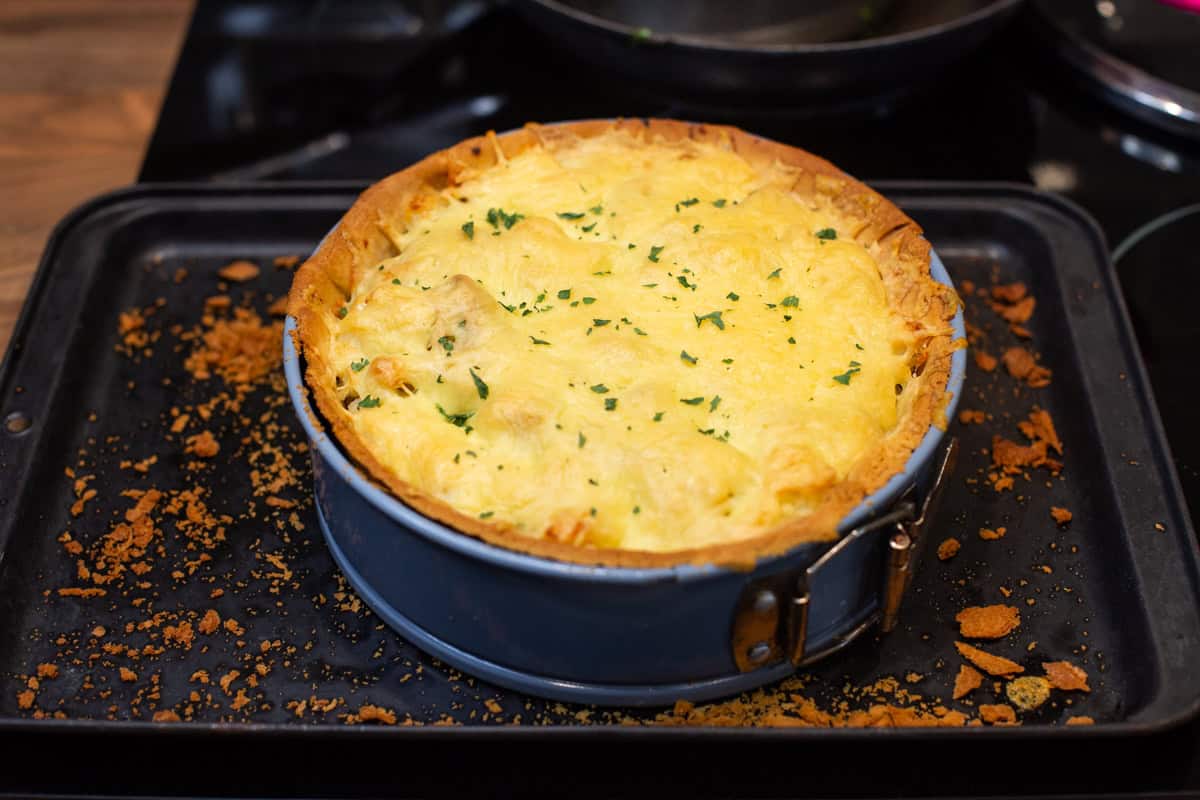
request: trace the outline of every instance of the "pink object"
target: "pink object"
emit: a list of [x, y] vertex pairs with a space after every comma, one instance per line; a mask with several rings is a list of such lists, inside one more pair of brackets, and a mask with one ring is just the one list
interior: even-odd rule
[[1200, 0], [1159, 0], [1160, 3], [1196, 13], [1200, 13]]

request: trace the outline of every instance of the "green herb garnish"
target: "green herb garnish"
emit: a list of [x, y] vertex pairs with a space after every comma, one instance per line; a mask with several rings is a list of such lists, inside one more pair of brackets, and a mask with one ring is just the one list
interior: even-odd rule
[[487, 511], [479, 514], [479, 519], [488, 519], [494, 515], [494, 511]]
[[578, 434], [578, 448], [582, 449], [586, 443], [587, 439], [580, 431]]
[[566, 300], [570, 298], [571, 294], [571, 290], [569, 289], [558, 290], [557, 295], [558, 299]]
[[445, 335], [438, 338], [438, 342], [444, 349], [447, 354], [453, 352], [455, 344], [455, 336]]
[[560, 218], [568, 220], [577, 220], [582, 218], [586, 215], [584, 213], [568, 212], [560, 212], [556, 215]]
[[606, 412], [607, 411], [611, 411], [615, 409], [617, 405], [617, 398], [606, 398], [604, 402]]
[[678, 213], [681, 207], [689, 207], [698, 203], [699, 202], [698, 198], [693, 197], [676, 203], [675, 206], [675, 211]]
[[710, 412], [714, 412], [720, 403], [721, 398], [718, 394], [711, 399], [710, 405]]
[[474, 221], [468, 221], [461, 226], [461, 228], [466, 237], [473, 240], [474, 232]]
[[395, 278], [390, 282], [394, 285], [402, 285], [401, 279]]
[[680, 399], [680, 403], [691, 405], [698, 405], [703, 402], [705, 398], [702, 396], [698, 396], [700, 397], [696, 397], [685, 399]]
[[698, 286], [695, 284], [689, 283], [684, 275], [677, 276], [677, 280], [682, 287], [690, 289], [694, 291]]
[[480, 398], [486, 400], [489, 394], [489, 386], [475, 373], [473, 368], [469, 368], [469, 373], [474, 383]]
[[698, 223], [693, 226], [693, 234], [697, 233], [701, 230], [702, 226], [702, 225]]
[[637, 335], [644, 336], [649, 336], [646, 332], [641, 329], [637, 327], [634, 327], [634, 331]]
[[602, 214], [603, 210], [603, 205], [598, 205], [590, 208], [591, 213], [598, 215]]
[[733, 292], [729, 292], [726, 296], [726, 298], [736, 302], [736, 301], [740, 300], [740, 296]]
[[712, 205], [718, 208], [723, 208], [727, 202], [725, 198], [718, 198], [712, 202]]
[[378, 408], [381, 404], [381, 399], [372, 395], [368, 394], [358, 402], [357, 407], [361, 409]]
[[586, 226], [582, 226], [581, 229], [584, 232], [591, 232], [595, 228], [598, 223], [594, 222], [591, 224]]
[[592, 297], [583, 297], [582, 302], [586, 305], [592, 304], [596, 302], [596, 298]]
[[821, 240], [837, 240], [837, 233], [835, 229], [827, 227], [817, 231], [814, 236]]
[[687, 350], [681, 350], [680, 355], [680, 359], [692, 365], [696, 365], [698, 362], [698, 358], [692, 356], [685, 351]]
[[652, 421], [656, 422], [660, 422], [663, 418], [665, 412], [660, 411], [655, 413]]
[[530, 336], [532, 343], [536, 345], [551, 345], [551, 343], [545, 340], [540, 339], [532, 336]]
[[337, 311], [337, 315], [340, 319], [344, 319], [348, 314], [348, 307], [344, 306]]
[[350, 366], [355, 373], [360, 372], [368, 366], [370, 362], [369, 358], [363, 357], [362, 359], [352, 362]]
[[781, 300], [779, 305], [786, 307], [798, 307], [799, 302], [798, 297], [793, 295], [789, 295]]
[[724, 358], [723, 360], [722, 358], [722, 363], [727, 364], [731, 364], [735, 361], [734, 360], [733, 358]]
[[487, 213], [487, 220], [490, 225], [498, 231], [501, 224], [506, 230], [511, 229], [518, 222], [524, 218], [524, 214], [514, 213], [510, 214], [505, 212], [502, 208], [490, 208]]
[[724, 330], [725, 326], [722, 317], [722, 311], [715, 311], [702, 315], [693, 314], [698, 329], [704, 321], [708, 321], [720, 330]]
[[603, 384], [597, 384], [589, 387], [591, 391], [600, 394], [606, 394], [609, 390], [607, 386]]
[[657, 263], [659, 260], [659, 256], [663, 250], [664, 250], [665, 246], [652, 246], [650, 250], [650, 254], [648, 256], [648, 260]]
[[446, 421], [458, 427], [467, 428], [469, 433], [470, 428], [466, 424], [469, 419], [474, 416], [474, 411], [456, 414], [448, 414], [440, 404], [435, 404], [436, 409]]
[[778, 268], [767, 275], [767, 280], [779, 278], [782, 268]]

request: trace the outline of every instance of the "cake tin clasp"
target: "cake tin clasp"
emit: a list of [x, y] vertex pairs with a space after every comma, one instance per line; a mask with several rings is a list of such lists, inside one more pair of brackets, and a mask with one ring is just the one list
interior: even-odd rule
[[[958, 449], [958, 438], [950, 438], [937, 460], [930, 485], [923, 498], [917, 499], [915, 488], [890, 511], [850, 531], [810, 565], [765, 577], [749, 584], [741, 594], [734, 613], [731, 635], [732, 655], [739, 671], [747, 672], [787, 660], [797, 668], [814, 662], [846, 646], [878, 621], [881, 632], [887, 633], [896, 627], [902, 602], [917, 566], [924, 541], [923, 530], [936, 511], [942, 492], [956, 461]], [[814, 599], [811, 587], [822, 569], [866, 538], [890, 531], [886, 538], [882, 585], [879, 591], [877, 610], [860, 624], [818, 651], [809, 653], [807, 646], [810, 611]]]

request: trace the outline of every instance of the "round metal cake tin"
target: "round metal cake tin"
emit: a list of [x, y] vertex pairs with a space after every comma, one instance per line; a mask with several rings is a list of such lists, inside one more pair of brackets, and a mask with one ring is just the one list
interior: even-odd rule
[[[327, 434], [310, 404], [293, 335], [295, 319], [287, 318], [283, 340], [284, 364], [289, 394], [311, 444], [316, 511], [331, 554], [353, 587], [374, 612], [412, 643], [455, 668], [502, 686], [551, 699], [607, 705], [666, 705], [680, 699], [696, 701], [734, 694], [787, 676], [796, 669], [787, 658], [747, 671], [740, 670], [730, 643], [735, 611], [748, 586], [775, 576], [803, 571], [841, 542], [836, 559], [828, 559], [811, 581], [802, 649], [812, 654], [828, 650], [871, 623], [880, 610], [886, 542], [875, 536], [848, 535], [891, 510], [902, 496], [929, 483], [946, 432], [932, 425], [902, 471], [841, 520], [838, 541], [803, 544], [786, 553], [759, 562], [753, 570], [687, 565], [662, 568], [618, 568], [565, 563], [501, 548], [459, 532], [412, 509], [365, 475]], [[953, 353], [946, 416], [952, 418], [965, 377], [966, 351], [960, 348]], [[942, 284], [953, 286], [941, 260], [931, 252], [931, 275]], [[966, 338], [961, 308], [952, 321], [956, 337]]]

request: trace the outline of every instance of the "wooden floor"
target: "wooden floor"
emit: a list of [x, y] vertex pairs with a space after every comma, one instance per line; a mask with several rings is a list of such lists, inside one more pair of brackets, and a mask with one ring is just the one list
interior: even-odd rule
[[191, 0], [3, 0], [0, 4], [0, 354], [4, 349], [50, 229], [68, 210], [98, 193], [134, 182], [191, 12]]

